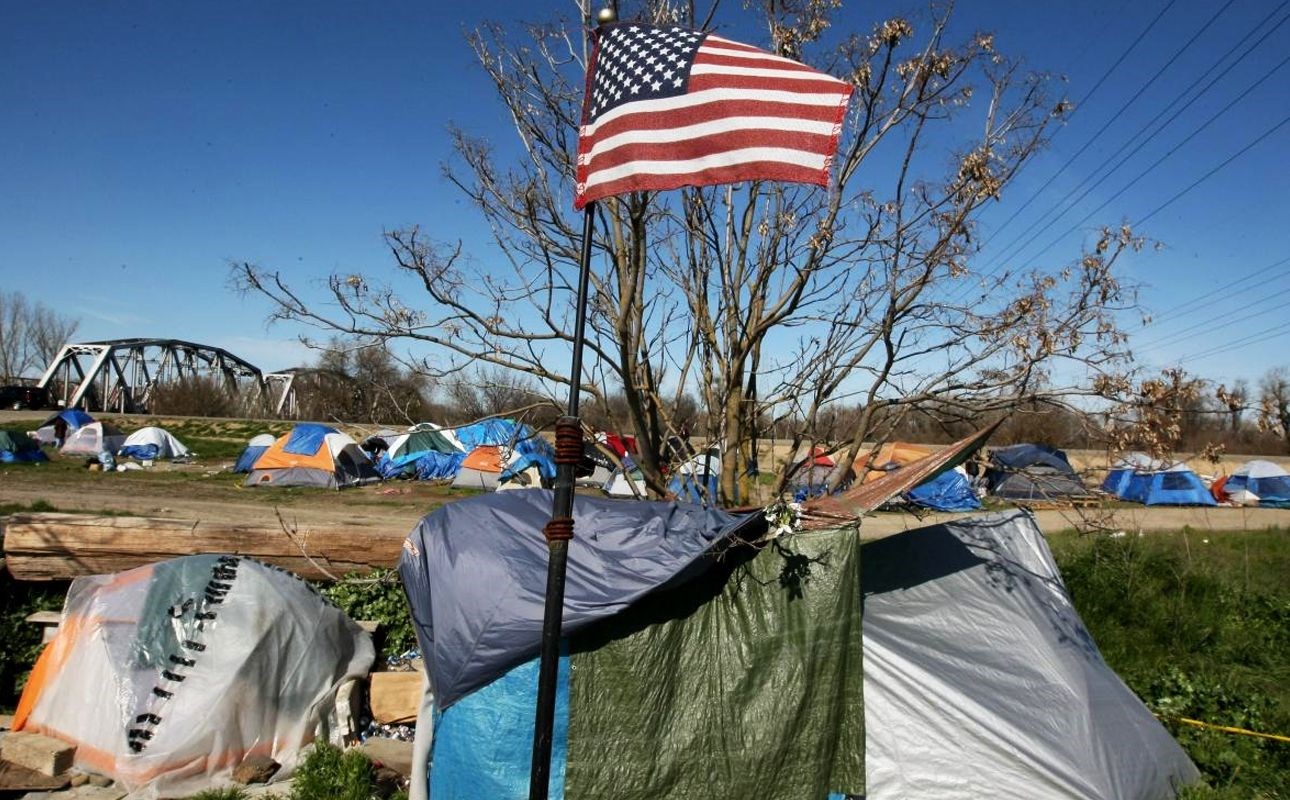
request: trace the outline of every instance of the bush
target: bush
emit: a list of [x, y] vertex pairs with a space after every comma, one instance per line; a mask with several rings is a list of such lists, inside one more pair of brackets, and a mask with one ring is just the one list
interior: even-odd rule
[[308, 754], [293, 778], [288, 800], [374, 800], [388, 795], [394, 800], [406, 800], [406, 793], [400, 790], [390, 795], [388, 789], [377, 784], [377, 773], [374, 765], [360, 750], [352, 749], [343, 751], [331, 745], [319, 742]]
[[375, 620], [381, 625], [378, 635], [379, 655], [382, 659], [400, 655], [417, 646], [416, 636], [402, 585], [396, 570], [378, 569], [366, 574], [350, 573], [340, 582], [320, 586], [320, 592], [355, 620]]
[[34, 662], [42, 649], [41, 628], [25, 621], [27, 616], [38, 611], [61, 610], [68, 586], [68, 582], [20, 582], [13, 579], [6, 570], [0, 568], [0, 670], [0, 708], [11, 708], [15, 706]]

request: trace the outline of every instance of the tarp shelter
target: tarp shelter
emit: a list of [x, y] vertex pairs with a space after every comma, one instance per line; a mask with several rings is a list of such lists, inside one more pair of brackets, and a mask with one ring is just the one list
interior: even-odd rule
[[[761, 550], [735, 542], [760, 533], [745, 519], [674, 502], [621, 504], [577, 497], [565, 611], [567, 647], [559, 668], [551, 793], [552, 799], [752, 797], [764, 800], [861, 796], [874, 800], [905, 798], [1165, 798], [1198, 773], [1162, 726], [1105, 665], [1071, 605], [1041, 533], [1023, 512], [922, 529], [860, 547], [854, 525], [799, 533]], [[429, 786], [413, 786], [412, 798], [514, 800], [526, 798], [547, 552], [540, 531], [549, 514], [549, 492], [521, 492], [455, 503], [429, 515], [408, 538], [400, 564], [434, 697], [432, 742], [413, 753], [421, 768], [432, 758]]]
[[492, 418], [452, 429], [441, 429], [442, 434], [453, 433], [464, 452], [470, 452], [481, 446], [501, 446], [509, 452], [506, 465], [500, 478], [503, 483], [513, 474], [526, 471], [535, 466], [544, 480], [553, 480], [555, 476], [554, 447], [544, 438], [527, 425], [509, 419]]
[[141, 460], [184, 458], [190, 454], [188, 448], [174, 436], [161, 427], [150, 426], [138, 430], [128, 435], [116, 454], [120, 457]]
[[[388, 440], [388, 448], [377, 461], [376, 469], [386, 479], [410, 472], [420, 478], [424, 472], [426, 478], [452, 476], [435, 474], [446, 470], [448, 464], [459, 465], [467, 454], [432, 424], [422, 423]], [[427, 456], [437, 465], [434, 469], [422, 469], [418, 463]]]
[[74, 762], [81, 769], [109, 776], [138, 797], [183, 797], [228, 780], [231, 771], [247, 754], [267, 755], [284, 767], [274, 779], [290, 775], [304, 745], [313, 740], [341, 682], [367, 675], [375, 656], [369, 635], [300, 579], [284, 571], [236, 556], [196, 555], [162, 562], [117, 574], [77, 578], [70, 587], [59, 632], [38, 659], [15, 714], [14, 729], [42, 733], [77, 745]]
[[1218, 505], [1212, 494], [1198, 476], [1183, 462], [1165, 468], [1149, 471], [1136, 471], [1130, 476], [1124, 489], [1119, 495], [1123, 500], [1149, 505], [1181, 505], [1213, 506]]
[[1131, 452], [1123, 455], [1112, 464], [1105, 479], [1101, 485], [1101, 489], [1118, 497], [1122, 497], [1135, 473], [1156, 471], [1165, 468], [1167, 464], [1140, 452]]
[[1258, 499], [1258, 505], [1262, 507], [1290, 507], [1290, 473], [1275, 463], [1264, 460], [1252, 460], [1242, 465], [1228, 476], [1220, 490], [1229, 495], [1243, 491], [1253, 493]]
[[504, 447], [495, 445], [481, 445], [473, 449], [461, 463], [452, 485], [458, 488], [470, 488], [491, 491], [495, 490], [502, 484], [502, 476], [510, 464], [516, 460], [517, 455]]
[[[981, 509], [980, 502], [961, 468], [956, 468], [942, 473], [931, 480], [905, 493], [905, 499], [915, 505], [937, 511], [965, 511]], [[902, 442], [893, 442], [882, 445], [879, 449], [860, 454], [853, 463], [853, 470], [862, 484], [872, 482], [895, 470], [931, 455], [934, 451], [928, 448]]]
[[90, 415], [78, 409], [65, 409], [52, 415], [43, 422], [36, 431], [36, 438], [42, 444], [56, 444], [56, 424], [61, 420], [66, 427], [68, 434], [94, 421]]
[[256, 460], [275, 442], [276, 437], [269, 433], [263, 433], [252, 437], [238, 458], [233, 468], [233, 473], [249, 473], [252, 469]]
[[989, 465], [985, 477], [988, 492], [994, 496], [1016, 500], [1057, 500], [1091, 496], [1089, 492], [1073, 469], [1063, 450], [1040, 444], [1017, 444], [992, 450], [989, 456]]
[[722, 469], [721, 447], [714, 444], [680, 464], [669, 482], [668, 490], [681, 501], [702, 504], [715, 504], [718, 498], [719, 480]]
[[0, 463], [33, 462], [44, 461], [48, 459], [34, 439], [21, 433], [0, 429]]
[[114, 453], [125, 443], [126, 435], [109, 423], [93, 422], [81, 427], [68, 435], [59, 451], [66, 455], [97, 455], [101, 453]]
[[636, 467], [634, 462], [629, 456], [623, 459], [623, 467], [615, 469], [608, 480], [602, 485], [602, 490], [611, 497], [628, 498], [644, 498], [648, 496], [647, 487], [640, 469]]
[[352, 438], [328, 426], [312, 423], [302, 423], [293, 427], [292, 431], [279, 438], [255, 461], [252, 471], [245, 482], [245, 486], [310, 486], [337, 489], [380, 480], [366, 455]]

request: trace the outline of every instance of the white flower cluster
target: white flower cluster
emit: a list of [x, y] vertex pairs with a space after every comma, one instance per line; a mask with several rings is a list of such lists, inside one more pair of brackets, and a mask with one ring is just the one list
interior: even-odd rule
[[768, 523], [768, 530], [765, 536], [766, 539], [772, 539], [795, 532], [800, 527], [801, 507], [800, 503], [788, 501], [771, 504], [764, 509], [764, 515]]

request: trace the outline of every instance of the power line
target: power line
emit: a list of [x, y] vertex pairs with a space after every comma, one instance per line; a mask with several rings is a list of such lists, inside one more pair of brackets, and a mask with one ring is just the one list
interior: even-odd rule
[[[1212, 293], [1204, 293], [1192, 299], [1167, 309], [1154, 317], [1145, 327], [1157, 324], [1162, 320], [1173, 316], [1180, 312], [1188, 311], [1212, 299]], [[1290, 257], [1288, 257], [1232, 280], [1233, 283], [1242, 283], [1290, 262]]]
[[[1263, 35], [1238, 58], [1216, 75], [1189, 100], [1098, 179], [1073, 199], [1066, 198], [1059, 201], [1046, 211], [1005, 247], [989, 272], [997, 271], [997, 265], [1017, 255], [1046, 230], [1050, 229], [1063, 216], [1071, 211], [1086, 197], [1126, 163], [1132, 157], [1153, 140], [1233, 69], [1248, 57], [1278, 29], [1290, 19], [1290, 15], [1285, 16], [1273, 27], [1265, 30], [1264, 25], [1271, 17], [1290, 4], [1290, 0], [1286, 0], [1275, 10], [1257, 24], [1213, 64], [1211, 70], [1223, 62], [1247, 40], [1263, 29]], [[1160, 110], [1154, 118], [1140, 128], [1072, 190], [1072, 195], [1100, 172], [1192, 90], [1190, 85]], [[1046, 220], [1046, 224], [1014, 250], [1013, 246]], [[1055, 217], [1048, 218], [1054, 211], [1058, 212]]]
[[[1082, 108], [1094, 94], [1146, 36], [1174, 4], [1177, 0], [1169, 0], [1096, 82], [1092, 88], [1074, 104], [1076, 109]], [[1031, 195], [1030, 199], [1020, 205], [1016, 211], [982, 243], [983, 248], [1018, 216], [1021, 210], [1025, 208], [1049, 186], [1070, 164], [1074, 157], [1072, 157], [1037, 190]], [[1077, 156], [1085, 150], [1092, 143], [1091, 139], [1080, 150]], [[1060, 128], [1054, 133], [1053, 138], [1060, 132]]]
[[1259, 332], [1225, 344], [1197, 353], [1188, 355], [1178, 360], [1179, 364], [1211, 357], [1278, 338], [1284, 333], [1290, 332], [1290, 321], [1271, 327]]
[[[1208, 334], [1207, 330], [1200, 330], [1196, 333], [1191, 333], [1228, 317], [1231, 312], [1224, 312], [1201, 320], [1173, 333], [1165, 335], [1149, 342], [1137, 349], [1148, 351], [1158, 349], [1165, 346], [1171, 346]], [[1290, 293], [1290, 288], [1285, 288], [1244, 307], [1241, 319], [1242, 324], [1273, 312], [1284, 311], [1280, 306], [1251, 314], [1246, 312], [1254, 308], [1265, 304]]]

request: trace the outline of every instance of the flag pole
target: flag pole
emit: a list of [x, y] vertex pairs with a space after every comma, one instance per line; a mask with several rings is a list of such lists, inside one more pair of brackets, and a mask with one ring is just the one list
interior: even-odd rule
[[[549, 552], [530, 778], [529, 800], [548, 800], [552, 746], [568, 551], [569, 543], [573, 536], [574, 472], [582, 457], [582, 429], [579, 417], [579, 399], [584, 348], [595, 202], [585, 204], [574, 322], [568, 412], [556, 422], [556, 468], [552, 515], [544, 529]], [[617, 16], [610, 7], [598, 11], [597, 22], [602, 25], [614, 22]]]

